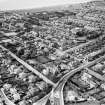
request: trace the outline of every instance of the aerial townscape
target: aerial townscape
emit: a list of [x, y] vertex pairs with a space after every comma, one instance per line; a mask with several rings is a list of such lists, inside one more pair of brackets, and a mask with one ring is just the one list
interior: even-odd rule
[[70, 5], [66, 6], [50, 7], [46, 8], [34, 9], [0, 11], [0, 105], [105, 105], [105, 0], [99, 0], [83, 3]]

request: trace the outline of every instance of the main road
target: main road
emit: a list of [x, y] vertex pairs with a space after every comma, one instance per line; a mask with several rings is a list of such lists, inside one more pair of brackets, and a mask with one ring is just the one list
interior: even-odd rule
[[[63, 89], [65, 84], [70, 76], [71, 76], [77, 72], [84, 68], [86, 68], [86, 69], [89, 73], [93, 73], [91, 74], [97, 77], [95, 78], [99, 77], [97, 78], [103, 81], [105, 81], [105, 78], [101, 77], [102, 76], [97, 73], [93, 71], [88, 69], [89, 66], [94, 65], [97, 61], [97, 63], [101, 61], [103, 59], [104, 59], [105, 56], [104, 56], [100, 57], [101, 58], [94, 60], [96, 61], [88, 62], [89, 63], [85, 62], [83, 62], [87, 64], [84, 64], [78, 68], [71, 71], [62, 77], [56, 85], [56, 87], [52, 89], [54, 90], [50, 91], [52, 92], [50, 93], [46, 96], [40, 100], [38, 101], [36, 101], [38, 102], [33, 105], [45, 105], [48, 99], [49, 99], [49, 95], [50, 95], [50, 99], [51, 99], [53, 104], [51, 105], [64, 105], [63, 94]], [[105, 47], [104, 49], [99, 50], [94, 54], [96, 55], [100, 53], [105, 51]], [[90, 56], [93, 55], [93, 53], [89, 53], [91, 54], [87, 54], [89, 55], [85, 57], [88, 57]]]
[[[45, 105], [46, 102], [50, 96], [52, 96], [54, 100], [54, 105], [64, 105], [63, 96], [63, 88], [69, 77], [71, 76], [82, 69], [86, 67], [88, 67], [94, 64], [94, 63], [99, 61], [103, 59], [104, 56], [92, 62], [81, 65], [80, 67], [71, 71], [65, 75], [59, 80], [57, 84], [56, 84], [51, 81], [46, 77], [39, 72], [35, 69], [19, 58], [14, 54], [12, 52], [5, 48], [1, 45], [0, 46], [1, 48], [8, 51], [8, 55], [9, 54], [19, 62], [26, 67], [26, 68], [34, 73], [44, 80], [46, 82], [50, 84], [54, 87], [51, 93], [50, 93], [46, 96], [40, 100], [36, 103], [33, 105]], [[64, 51], [64, 54], [70, 51], [72, 51], [79, 48], [89, 44], [92, 43], [96, 42], [98, 40], [96, 39], [97, 40], [92, 40], [88, 42], [75, 47], [70, 49], [71, 50], [68, 50]], [[101, 39], [104, 37], [102, 36], [99, 38]], [[52, 94], [53, 92], [53, 96]]]
[[[89, 67], [95, 64], [96, 63], [97, 63], [103, 60], [104, 58], [105, 60], [105, 55], [91, 62], [89, 62], [85, 64], [84, 64], [78, 68], [71, 71], [62, 77], [58, 83], [57, 84], [53, 91], [53, 100], [54, 98], [53, 102], [54, 100], [54, 105], [64, 105], [63, 94], [63, 88], [68, 79], [73, 75], [79, 71], [81, 71], [81, 70]], [[104, 80], [105, 82], [105, 79], [103, 79]], [[102, 79], [102, 78], [101, 77], [101, 79]], [[56, 100], [57, 100], [57, 101], [56, 102]]]
[[13, 53], [6, 48], [1, 45], [0, 44], [0, 48], [3, 48], [1, 49], [6, 50], [9, 55], [15, 59], [21, 64], [25, 67], [30, 71], [37, 75], [38, 77], [39, 75], [39, 78], [43, 79], [46, 83], [50, 84], [54, 87], [55, 87], [55, 83], [50, 80], [45, 76], [37, 70], [30, 65], [28, 64], [24, 61], [18, 57]]

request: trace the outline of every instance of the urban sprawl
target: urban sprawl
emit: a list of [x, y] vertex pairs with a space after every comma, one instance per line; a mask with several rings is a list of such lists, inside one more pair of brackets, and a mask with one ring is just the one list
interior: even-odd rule
[[36, 11], [32, 10], [2, 11], [0, 13], [0, 105], [105, 105], [105, 0], [99, 1], [94, 1], [86, 3], [73, 5], [66, 7], [66, 9], [54, 10], [49, 10], [51, 9], [46, 10]]

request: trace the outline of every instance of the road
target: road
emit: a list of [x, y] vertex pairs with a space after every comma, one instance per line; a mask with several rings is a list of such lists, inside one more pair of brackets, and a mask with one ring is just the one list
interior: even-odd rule
[[[94, 63], [99, 61], [103, 59], [103, 57], [100, 58], [92, 62], [90, 62], [84, 65], [84, 64], [82, 65], [78, 68], [71, 71], [65, 75], [59, 80], [57, 84], [54, 83], [46, 77], [31, 66], [25, 62], [21, 59], [17, 57], [17, 56], [7, 49], [5, 48], [1, 45], [0, 44], [1, 49], [2, 47], [3, 49], [8, 51], [8, 55], [9, 54], [14, 58], [20, 63], [26, 67], [26, 68], [34, 73], [45, 81], [45, 82], [50, 84], [54, 87], [55, 87], [53, 92], [54, 100], [54, 105], [64, 105], [63, 96], [63, 89], [65, 84], [70, 76], [71, 76], [82, 69], [86, 67], [90, 67], [89, 66], [94, 64]], [[32, 104], [35, 105], [45, 105], [51, 94], [50, 92], [49, 94], [40, 100], [36, 103]], [[63, 53], [66, 53], [70, 51], [72, 51], [79, 48], [89, 44], [92, 43], [96, 42], [96, 40], [92, 40], [88, 42], [72, 48], [68, 50], [67, 50]], [[102, 78], [101, 75], [100, 78]], [[101, 38], [103, 37], [102, 35]]]
[[63, 54], [67, 53], [76, 49], [78, 49], [87, 45], [90, 44], [94, 43], [100, 39], [104, 38], [105, 36], [103, 35], [99, 37], [99, 38], [88, 41], [87, 43], [81, 44], [75, 47], [69, 49], [63, 52]]
[[42, 74], [43, 73], [37, 72], [39, 71], [35, 69], [30, 65], [25, 62], [14, 54], [10, 51], [1, 45], [0, 46], [3, 50], [9, 51], [8, 52], [8, 54], [12, 56], [10, 57], [13, 57], [15, 59], [21, 64], [25, 67], [30, 71], [37, 75], [38, 77], [39, 75], [39, 78], [43, 79], [46, 83], [50, 84], [54, 87], [55, 87], [55, 83], [54, 83]]
[[1, 87], [0, 92], [4, 100], [7, 105], [16, 105], [8, 99], [4, 92], [4, 89], [2, 88]]
[[39, 100], [35, 103], [32, 105], [44, 105], [48, 102], [47, 101], [49, 98], [51, 94], [51, 91], [50, 93], [41, 99]]
[[[57, 87], [53, 92], [52, 98], [53, 96], [53, 101], [54, 105], [64, 105], [63, 96], [63, 90], [64, 86], [68, 79], [69, 78], [65, 79], [67, 78], [63, 79], [61, 79], [59, 83], [58, 83], [56, 87]], [[93, 71], [88, 69], [89, 68], [86, 68], [90, 74], [90, 72], [91, 72], [93, 76], [94, 76], [99, 79], [103, 81], [105, 80], [105, 78], [104, 78], [100, 75], [97, 73]], [[46, 99], [47, 101], [49, 97], [46, 98], [46, 95], [43, 99], [42, 97], [42, 100], [37, 102], [35, 105], [45, 105], [46, 101], [47, 103]], [[93, 64], [100, 61], [100, 59], [102, 60], [104, 58], [102, 57], [100, 58], [99, 57], [99, 59], [94, 61], [89, 63], [87, 67], [90, 66], [92, 62], [92, 64]], [[95, 55], [101, 53], [103, 51], [105, 51], [105, 49], [101, 49], [103, 50], [98, 50], [95, 54]], [[80, 67], [79, 71], [80, 70], [82, 69], [80, 68], [85, 68], [86, 67], [85, 65], [81, 67]], [[71, 71], [69, 74], [70, 74], [71, 77], [73, 73], [74, 75], [74, 72]], [[89, 54], [88, 56], [92, 55], [93, 54]], [[78, 71], [78, 69], [77, 69], [75, 73]], [[47, 97], [49, 95], [48, 93]], [[64, 77], [66, 77], [65, 75]]]
[[[90, 66], [94, 65], [94, 64], [99, 62], [105, 58], [105, 55], [99, 58], [94, 61], [84, 64], [78, 68], [71, 71], [62, 77], [58, 83], [57, 84], [54, 90], [54, 99], [55, 99], [57, 98], [58, 101], [57, 102], [58, 102], [60, 103], [56, 103], [56, 101], [56, 100], [54, 100], [54, 105], [64, 105], [64, 103], [61, 97], [63, 97], [63, 92], [62, 91], [65, 84], [70, 77], [71, 76], [77, 72], [84, 68], [86, 68]], [[62, 104], [62, 102], [63, 102], [63, 103]]]
[[88, 73], [92, 75], [98, 79], [102, 81], [105, 81], [105, 77], [104, 77], [98, 73], [94, 72], [96, 71], [91, 70], [88, 68], [86, 68], [87, 72]]

